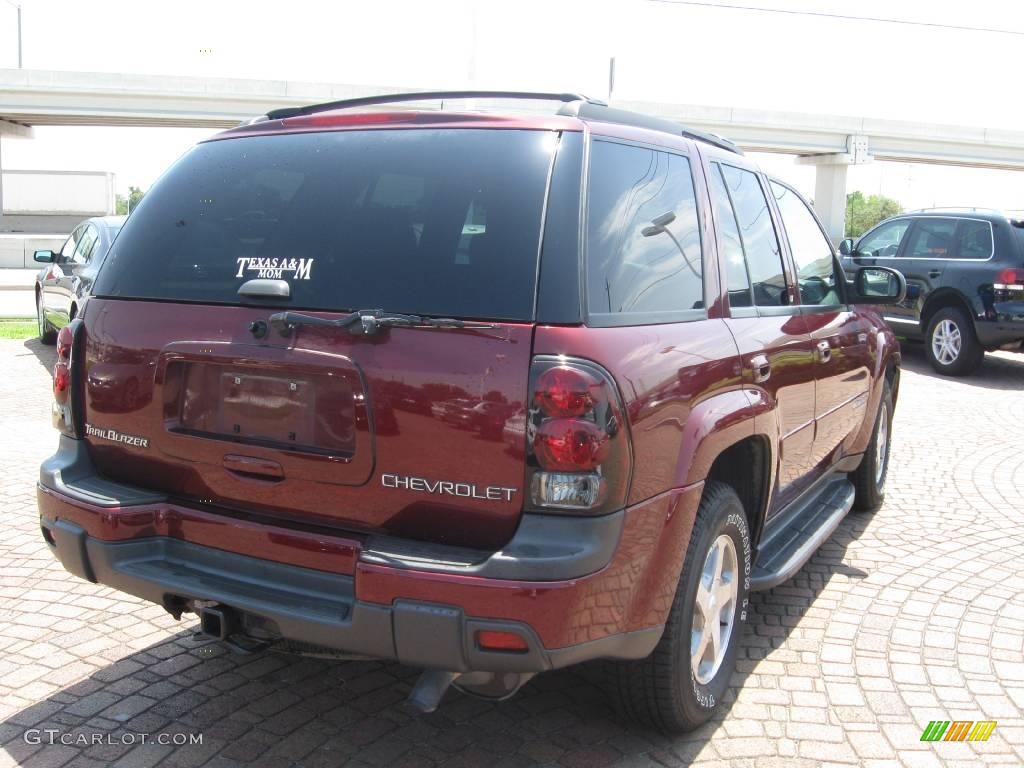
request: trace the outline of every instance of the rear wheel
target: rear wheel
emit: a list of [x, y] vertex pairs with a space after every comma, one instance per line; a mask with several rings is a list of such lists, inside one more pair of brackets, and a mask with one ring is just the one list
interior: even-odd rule
[[38, 335], [40, 341], [44, 344], [50, 345], [54, 344], [56, 340], [57, 332], [49, 323], [46, 319], [42, 304], [41, 296], [37, 293], [36, 300], [37, 313]]
[[925, 341], [926, 354], [931, 365], [940, 374], [954, 376], [966, 376], [974, 372], [980, 365], [984, 356], [984, 350], [975, 335], [973, 323], [965, 311], [957, 307], [945, 307], [936, 312], [928, 324]]
[[849, 477], [855, 487], [854, 509], [861, 511], [876, 511], [884, 500], [891, 445], [893, 406], [890, 384], [886, 380], [871, 439], [860, 465]]
[[738, 642], [747, 613], [751, 558], [751, 543], [745, 510], [734, 490], [726, 484], [714, 482], [707, 484], [694, 525], [673, 604], [661, 640], [649, 658], [631, 662], [616, 662], [612, 667], [612, 688], [619, 710], [630, 718], [668, 733], [692, 730], [710, 718], [720, 703], [734, 669]]

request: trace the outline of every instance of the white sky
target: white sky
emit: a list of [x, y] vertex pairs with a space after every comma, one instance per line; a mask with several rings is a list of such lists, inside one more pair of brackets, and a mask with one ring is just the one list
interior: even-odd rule
[[[309, 1], [177, 0], [173, 3], [63, 0], [22, 0], [25, 68], [298, 80], [428, 88], [476, 86], [578, 91], [605, 97], [609, 56], [617, 57], [616, 98], [866, 116], [965, 125], [1019, 128], [1022, 113], [1019, 81], [1024, 40], [1024, 4], [1007, 0], [974, 0], [970, 3], [905, 0], [716, 0], [694, 6], [647, 0], [439, 0]], [[35, 140], [3, 142], [4, 168], [113, 170], [122, 193], [130, 183], [145, 188], [185, 149], [211, 132], [203, 130], [137, 128], [37, 128]], [[876, 162], [850, 169], [849, 189], [894, 196], [907, 207], [970, 205], [1024, 209], [1024, 173]], [[765, 156], [761, 164], [813, 195], [814, 168], [795, 165], [791, 157]], [[15, 10], [0, 0], [0, 67], [16, 67]], [[914, 25], [711, 7], [729, 4], [913, 21]], [[920, 24], [988, 27], [1002, 32], [967, 31]]]

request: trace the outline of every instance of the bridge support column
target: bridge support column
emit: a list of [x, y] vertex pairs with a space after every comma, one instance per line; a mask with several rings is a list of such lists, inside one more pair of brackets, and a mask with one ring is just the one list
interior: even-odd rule
[[847, 164], [819, 164], [816, 168], [814, 206], [824, 225], [829, 238], [836, 244], [843, 239], [845, 228]]
[[873, 159], [868, 153], [868, 140], [866, 136], [852, 135], [847, 138], [847, 152], [822, 155], [803, 156], [798, 158], [797, 163], [816, 166], [814, 206], [823, 224], [830, 239], [837, 245], [844, 237], [845, 225], [847, 169], [851, 165], [867, 162]]

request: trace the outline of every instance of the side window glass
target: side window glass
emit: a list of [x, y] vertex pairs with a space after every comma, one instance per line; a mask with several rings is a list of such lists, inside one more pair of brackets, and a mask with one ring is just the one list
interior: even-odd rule
[[98, 238], [98, 233], [95, 227], [89, 225], [79, 240], [72, 257], [72, 262], [77, 265], [83, 265], [87, 263]]
[[802, 305], [816, 305], [833, 306], [841, 304], [835, 271], [835, 262], [832, 246], [821, 230], [813, 214], [804, 202], [792, 189], [773, 181], [769, 183], [777, 202], [796, 268], [801, 301]]
[[990, 258], [994, 251], [993, 247], [992, 228], [987, 221], [961, 220], [957, 238], [956, 248], [953, 256], [966, 259], [977, 259], [982, 260]]
[[754, 303], [758, 306], [783, 306], [788, 302], [787, 289], [780, 247], [773, 227], [766, 197], [756, 174], [724, 164], [721, 168], [724, 180], [734, 207], [753, 291]]
[[710, 191], [716, 219], [720, 231], [722, 246], [722, 257], [724, 262], [730, 307], [750, 307], [753, 303], [749, 277], [741, 239], [735, 213], [732, 206], [719, 164], [713, 163], [710, 172]]
[[956, 219], [929, 218], [918, 219], [917, 224], [910, 236], [904, 256], [908, 258], [948, 258], [952, 257], [953, 237], [956, 227]]
[[60, 262], [66, 262], [72, 259], [78, 243], [82, 236], [85, 230], [85, 226], [78, 226], [71, 234], [63, 246], [60, 253]]
[[589, 309], [593, 313], [653, 313], [703, 308], [702, 253], [694, 188], [688, 159], [679, 155], [604, 141], [594, 141], [592, 147], [588, 202], [587, 247]]
[[873, 257], [896, 257], [901, 242], [911, 223], [912, 219], [900, 219], [882, 225], [863, 238], [857, 245], [857, 255]]

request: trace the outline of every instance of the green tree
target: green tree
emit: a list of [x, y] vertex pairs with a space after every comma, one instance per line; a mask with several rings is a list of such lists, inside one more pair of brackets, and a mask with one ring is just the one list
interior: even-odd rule
[[143, 198], [145, 193], [139, 188], [134, 186], [129, 186], [129, 194], [127, 198], [122, 195], [116, 195], [116, 213], [119, 215], [124, 215], [135, 209], [138, 204]]
[[858, 237], [879, 222], [902, 212], [903, 208], [899, 202], [883, 195], [871, 195], [867, 197], [860, 191], [847, 194], [845, 222], [845, 237]]

